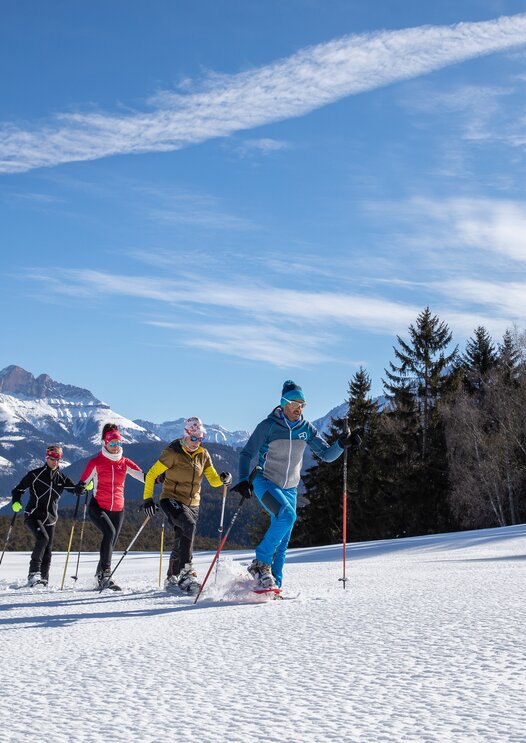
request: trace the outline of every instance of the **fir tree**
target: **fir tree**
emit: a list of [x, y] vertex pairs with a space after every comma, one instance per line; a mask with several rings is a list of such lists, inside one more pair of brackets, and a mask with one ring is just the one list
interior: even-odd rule
[[501, 344], [499, 343], [497, 363], [500, 369], [506, 373], [509, 380], [513, 379], [520, 362], [521, 353], [516, 339], [510, 330], [506, 330]]
[[482, 389], [483, 385], [491, 371], [496, 366], [498, 359], [497, 351], [488, 332], [482, 325], [474, 330], [474, 337], [468, 340], [465, 351], [461, 358], [461, 365], [463, 373], [464, 384], [469, 393], [473, 393]]
[[394, 452], [389, 450], [389, 440], [384, 441], [382, 450], [385, 481], [391, 485], [393, 498], [399, 499], [397, 514], [406, 521], [401, 533], [415, 534], [447, 529], [451, 527], [447, 500], [448, 478], [445, 440], [439, 405], [455, 388], [459, 379], [456, 371], [457, 349], [447, 352], [453, 336], [448, 327], [426, 307], [418, 317], [415, 325], [409, 327], [409, 342], [397, 336], [399, 348], [394, 348], [396, 363], [390, 362], [384, 383], [390, 405], [386, 413], [384, 432], [394, 443]]
[[420, 415], [420, 424], [422, 455], [427, 454], [427, 434], [433, 423], [437, 403], [441, 397], [451, 391], [456, 380], [452, 370], [458, 354], [457, 347], [449, 354], [444, 353], [452, 341], [452, 335], [447, 325], [431, 314], [430, 308], [426, 307], [418, 317], [415, 325], [409, 327], [410, 343], [406, 342], [400, 336], [396, 336], [400, 348], [393, 348], [398, 365], [389, 361], [389, 370], [385, 370], [388, 381], [383, 383], [389, 398], [396, 404], [396, 394], [413, 397]]
[[[327, 439], [330, 444], [344, 434], [347, 426], [352, 430], [362, 430], [362, 449], [348, 452], [348, 511], [347, 534], [350, 541], [383, 536], [378, 531], [378, 522], [383, 523], [375, 503], [373, 452], [378, 416], [377, 403], [369, 396], [371, 381], [365, 370], [360, 369], [350, 383], [347, 414], [344, 418], [333, 420]], [[305, 546], [337, 543], [342, 539], [343, 455], [336, 462], [328, 463], [320, 461], [303, 476], [308, 504], [299, 509], [299, 521], [294, 534], [294, 545]]]

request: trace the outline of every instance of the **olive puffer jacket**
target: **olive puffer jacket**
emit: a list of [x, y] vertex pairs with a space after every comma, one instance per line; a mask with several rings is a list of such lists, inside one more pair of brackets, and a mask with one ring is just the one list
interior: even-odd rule
[[222, 482], [212, 463], [209, 452], [200, 445], [195, 452], [189, 452], [183, 447], [181, 439], [177, 439], [164, 449], [156, 463], [150, 468], [145, 477], [144, 499], [152, 497], [155, 480], [160, 474], [165, 473], [161, 496], [161, 500], [167, 498], [174, 499], [188, 506], [194, 507], [199, 505], [202, 477], [206, 477], [211, 486], [220, 486]]

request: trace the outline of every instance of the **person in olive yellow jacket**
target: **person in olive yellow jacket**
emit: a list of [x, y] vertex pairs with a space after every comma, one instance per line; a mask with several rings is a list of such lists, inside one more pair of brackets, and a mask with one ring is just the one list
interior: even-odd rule
[[159, 458], [146, 474], [145, 481], [143, 508], [148, 515], [153, 516], [157, 508], [153, 498], [154, 483], [164, 474], [160, 504], [174, 530], [174, 543], [169, 562], [165, 587], [169, 589], [178, 588], [182, 593], [193, 594], [198, 593], [200, 586], [192, 564], [193, 546], [199, 511], [201, 483], [204, 475], [211, 486], [229, 485], [233, 479], [229, 472], [216, 473], [209, 453], [202, 445], [206, 432], [200, 419], [192, 416], [185, 421], [183, 437], [172, 442], [162, 452]]

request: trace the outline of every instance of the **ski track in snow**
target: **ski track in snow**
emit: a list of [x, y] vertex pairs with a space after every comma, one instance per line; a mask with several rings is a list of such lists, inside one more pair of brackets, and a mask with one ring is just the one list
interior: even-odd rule
[[[51, 589], [15, 589], [27, 574], [28, 554], [6, 552], [0, 571], [0, 644], [4, 693], [0, 696], [1, 743], [79, 743], [256, 742], [437, 743], [483, 741], [526, 742], [525, 685], [526, 526], [348, 545], [347, 588], [341, 582], [341, 546], [289, 551], [284, 594], [300, 596], [290, 601], [273, 601], [252, 595], [244, 570], [253, 553], [227, 553], [195, 607], [192, 598], [172, 595], [157, 587], [159, 556], [130, 552], [114, 576], [123, 587], [123, 593], [94, 592], [95, 554], [82, 555], [79, 584], [67, 579], [65, 591], [59, 591], [65, 555], [54, 554]], [[209, 552], [195, 558], [202, 578], [212, 558]], [[67, 574], [74, 573], [75, 555]]]

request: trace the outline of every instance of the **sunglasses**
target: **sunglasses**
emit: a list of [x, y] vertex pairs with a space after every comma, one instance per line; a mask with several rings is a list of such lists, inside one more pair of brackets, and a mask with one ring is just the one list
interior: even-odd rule
[[306, 402], [295, 401], [291, 401], [287, 404], [289, 404], [293, 410], [301, 410], [305, 407], [306, 403]]
[[118, 440], [112, 440], [114, 441], [107, 442], [107, 445], [111, 447], [118, 447], [122, 446], [122, 442]]
[[189, 439], [193, 442], [199, 441], [200, 442], [204, 440], [204, 435], [203, 437], [191, 436], [190, 435]]

